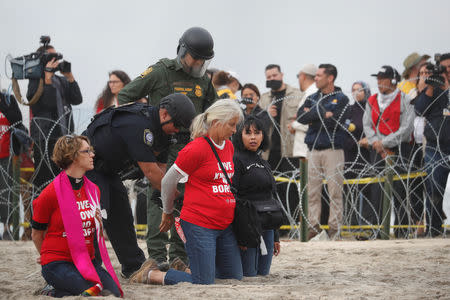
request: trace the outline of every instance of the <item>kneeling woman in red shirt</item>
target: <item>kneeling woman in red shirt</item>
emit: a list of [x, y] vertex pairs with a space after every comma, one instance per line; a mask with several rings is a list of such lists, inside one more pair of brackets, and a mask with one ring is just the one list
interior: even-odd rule
[[[44, 278], [54, 289], [48, 291], [51, 296], [59, 297], [73, 295], [82, 295], [87, 296], [103, 294], [101, 290], [106, 290], [118, 297], [123, 296], [120, 285], [109, 258], [102, 232], [102, 220], [99, 202], [100, 196], [98, 187], [87, 179], [84, 175], [86, 171], [94, 169], [93, 160], [94, 152], [86, 136], [67, 135], [58, 139], [55, 145], [52, 159], [63, 170], [41, 193], [33, 202], [32, 239], [40, 255], [38, 261], [42, 266], [42, 274]], [[95, 237], [101, 255], [101, 260], [95, 258], [94, 241]], [[102, 260], [108, 271], [101, 267]]]
[[213, 151], [205, 137], [211, 141], [229, 177], [232, 178], [234, 172], [233, 159], [234, 148], [229, 139], [236, 131], [236, 126], [243, 118], [242, 111], [237, 103], [228, 99], [217, 101], [204, 112], [195, 118], [191, 127], [191, 136], [193, 140], [180, 151], [175, 162], [163, 178], [161, 194], [163, 205], [162, 221], [160, 227], [161, 232], [165, 232], [173, 225], [173, 202], [177, 192], [176, 187], [178, 182], [186, 182], [183, 205], [180, 216], [182, 229], [184, 233], [186, 242], [185, 246], [190, 263], [191, 274], [170, 269], [166, 272], [159, 271], [154, 261], [149, 260], [130, 278], [131, 282], [159, 284], [175, 284], [179, 282], [191, 282], [195, 284], [212, 284], [216, 278], [224, 278], [242, 279], [243, 274], [239, 249], [231, 225], [234, 217], [235, 199], [220, 167]]

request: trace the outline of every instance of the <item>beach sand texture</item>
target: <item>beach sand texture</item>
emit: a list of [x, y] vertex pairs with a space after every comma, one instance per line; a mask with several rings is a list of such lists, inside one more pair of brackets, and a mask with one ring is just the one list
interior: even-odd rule
[[[245, 278], [241, 281], [231, 280], [217, 280], [215, 285], [206, 286], [184, 283], [173, 286], [160, 286], [131, 284], [120, 278], [126, 299], [345, 299], [450, 299], [450, 239], [434, 238], [435, 239], [354, 241], [330, 241], [301, 243], [297, 241], [282, 241], [281, 254], [273, 260], [271, 274], [265, 277]], [[37, 253], [32, 242], [20, 242], [0, 241], [0, 299], [51, 299], [45, 296], [32, 296], [33, 292], [44, 286], [44, 281], [40, 273], [40, 266], [36, 264]], [[117, 258], [109, 246], [110, 257], [116, 270], [120, 270]], [[64, 299], [85, 299], [78, 295]], [[139, 245], [146, 252], [144, 241], [139, 241]], [[114, 299], [113, 295], [98, 299]]]

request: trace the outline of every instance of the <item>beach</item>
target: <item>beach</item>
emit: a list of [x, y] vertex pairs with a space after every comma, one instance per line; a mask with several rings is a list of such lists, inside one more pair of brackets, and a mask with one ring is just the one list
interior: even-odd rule
[[[162, 286], [131, 284], [124, 279], [120, 278], [126, 299], [308, 299], [450, 299], [450, 239], [441, 238], [427, 239], [401, 240], [343, 241], [323, 241], [303, 243], [296, 241], [281, 241], [281, 254], [274, 258], [270, 275], [263, 277], [245, 278], [241, 281], [233, 280], [217, 280], [215, 285], [206, 286], [184, 283], [173, 286]], [[46, 296], [34, 296], [33, 293], [44, 286], [44, 281], [40, 273], [41, 267], [36, 263], [37, 253], [32, 242], [0, 241], [0, 299], [51, 299]], [[117, 272], [121, 266], [108, 242], [110, 257]], [[145, 242], [139, 241], [140, 247], [147, 253]], [[65, 299], [84, 299], [80, 296], [65, 297]], [[114, 299], [113, 295], [98, 299]]]

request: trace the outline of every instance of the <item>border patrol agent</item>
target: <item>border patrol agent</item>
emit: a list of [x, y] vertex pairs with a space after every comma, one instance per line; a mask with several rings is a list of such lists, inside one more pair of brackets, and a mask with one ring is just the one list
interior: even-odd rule
[[[138, 77], [124, 87], [117, 96], [120, 104], [136, 101], [147, 95], [151, 105], [157, 105], [162, 97], [172, 93], [180, 93], [188, 96], [194, 104], [197, 115], [201, 113], [215, 101], [218, 97], [209, 77], [205, 73], [207, 68], [214, 55], [213, 47], [214, 45], [212, 37], [208, 31], [199, 27], [194, 27], [187, 30], [180, 39], [177, 49], [177, 57], [173, 59], [162, 59], [147, 69]], [[172, 262], [177, 256], [187, 264], [187, 258], [183, 244], [172, 226], [169, 240], [167, 233], [160, 233], [159, 228], [161, 217], [160, 205], [155, 200], [160, 194], [153, 192], [152, 197], [147, 203], [147, 221], [148, 225], [147, 238], [147, 244], [149, 256], [157, 261], [161, 269], [167, 268], [167, 251], [166, 244], [170, 243], [169, 254], [169, 261]], [[168, 168], [173, 164], [179, 151], [190, 141], [190, 135], [187, 127], [175, 135], [176, 144], [171, 145], [169, 149]], [[176, 207], [179, 211], [181, 204], [177, 203]], [[178, 187], [183, 190], [183, 186]]]
[[[159, 106], [150, 106], [146, 104], [136, 103], [115, 108], [110, 108], [95, 116], [84, 133], [90, 139], [96, 153], [94, 161], [94, 170], [87, 173], [87, 177], [99, 186], [101, 197], [102, 214], [106, 231], [119, 261], [122, 266], [122, 276], [126, 278], [139, 269], [145, 258], [143, 251], [138, 247], [131, 209], [128, 198], [127, 191], [121, 180], [127, 179], [147, 177], [154, 189], [160, 190], [162, 179], [166, 170], [167, 152], [172, 134], [178, 132], [179, 128], [188, 127], [196, 114], [193, 103], [187, 96], [180, 94], [172, 94], [162, 99]], [[135, 172], [128, 172], [134, 169]]]

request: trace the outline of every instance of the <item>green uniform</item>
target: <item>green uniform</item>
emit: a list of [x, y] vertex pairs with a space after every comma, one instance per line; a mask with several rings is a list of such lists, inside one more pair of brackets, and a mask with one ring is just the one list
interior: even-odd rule
[[[123, 104], [136, 101], [148, 95], [150, 105], [157, 106], [162, 98], [173, 93], [182, 93], [188, 96], [192, 101], [198, 114], [201, 113], [208, 107], [218, 98], [215, 90], [209, 78], [206, 74], [200, 78], [193, 77], [186, 73], [176, 59], [162, 59], [148, 68], [138, 77], [124, 87], [120, 92], [118, 96], [118, 100], [119, 104]], [[167, 233], [159, 233], [159, 225], [161, 221], [161, 215], [162, 211], [157, 204], [149, 198], [147, 202], [147, 244], [149, 256], [159, 262], [167, 260], [167, 255], [166, 244], [170, 243], [169, 254], [169, 262], [179, 256], [183, 261], [187, 262], [187, 258], [182, 241], [179, 238], [172, 225], [169, 241]], [[167, 169], [174, 163], [178, 153], [189, 141], [189, 136], [188, 129], [185, 129], [175, 136], [177, 143], [169, 147], [169, 155]], [[180, 209], [176, 204], [175, 208]]]
[[192, 101], [198, 114], [201, 113], [214, 102], [217, 97], [215, 90], [209, 78], [206, 74], [200, 78], [195, 78], [185, 73], [181, 65], [174, 59], [162, 59], [146, 70], [138, 77], [128, 84], [119, 92], [118, 99], [119, 104], [124, 104], [129, 102], [133, 102], [147, 96], [149, 97], [149, 103], [156, 106], [163, 97], [173, 93], [182, 93], [188, 96]]

